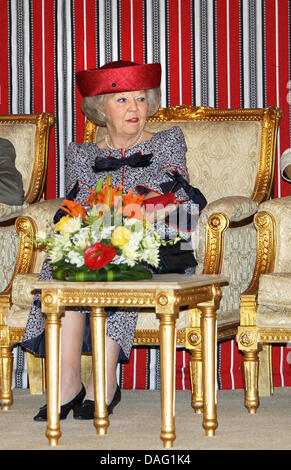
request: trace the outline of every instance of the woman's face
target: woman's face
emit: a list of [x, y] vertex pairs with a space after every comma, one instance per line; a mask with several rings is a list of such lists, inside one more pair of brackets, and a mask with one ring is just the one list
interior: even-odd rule
[[146, 120], [148, 107], [147, 105], [146, 92], [142, 90], [143, 91], [135, 91], [107, 94], [104, 96], [103, 109], [105, 116], [107, 128], [116, 135], [121, 135], [125, 137], [129, 137], [137, 135], [141, 132], [144, 127]]

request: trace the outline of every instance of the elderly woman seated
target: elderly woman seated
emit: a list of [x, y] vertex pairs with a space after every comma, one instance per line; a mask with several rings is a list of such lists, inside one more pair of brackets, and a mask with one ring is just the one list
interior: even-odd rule
[[[98, 69], [81, 71], [76, 74], [77, 85], [83, 97], [82, 110], [89, 119], [107, 128], [107, 133], [104, 139], [96, 145], [92, 143], [69, 144], [67, 154], [66, 183], [67, 192], [75, 197], [78, 203], [84, 203], [88, 198], [90, 189], [94, 189], [99, 178], [105, 179], [110, 171], [113, 186], [122, 185], [126, 193], [131, 189], [137, 194], [145, 195], [146, 200], [159, 196], [159, 200], [164, 197], [164, 207], [153, 215], [153, 221], [157, 230], [166, 231], [169, 239], [176, 237], [182, 228], [168, 223], [170, 214], [182, 206], [190, 217], [194, 199], [199, 206], [198, 215], [207, 202], [201, 193], [188, 185], [189, 178], [186, 166], [186, 146], [183, 134], [179, 127], [175, 126], [167, 130], [153, 134], [144, 129], [147, 117], [154, 114], [159, 108], [161, 68], [159, 63], [141, 65], [130, 62], [119, 61], [108, 64]], [[92, 376], [87, 391], [81, 383], [80, 362], [82, 352], [91, 352], [91, 343], [88, 317], [90, 313], [72, 309], [66, 311], [61, 321], [62, 328], [61, 341], [61, 403], [60, 418], [64, 420], [72, 409], [75, 419], [94, 419], [94, 396]], [[129, 358], [133, 342], [138, 312], [119, 308], [107, 312], [107, 399], [109, 415], [121, 399], [120, 389], [117, 384], [116, 369], [118, 360]], [[38, 355], [45, 355], [44, 334], [45, 319], [41, 312], [40, 296], [36, 293], [30, 313], [22, 343], [24, 347]], [[192, 252], [184, 256], [175, 256], [179, 272], [194, 273], [196, 262]], [[52, 275], [52, 268], [48, 258], [44, 263], [40, 276], [41, 280], [50, 279]], [[47, 409], [45, 404], [34, 418], [37, 422], [47, 420]], [[169, 272], [171, 268], [171, 253], [164, 256], [166, 261], [160, 272]], [[190, 240], [191, 234], [186, 226], [182, 236], [186, 240]]]

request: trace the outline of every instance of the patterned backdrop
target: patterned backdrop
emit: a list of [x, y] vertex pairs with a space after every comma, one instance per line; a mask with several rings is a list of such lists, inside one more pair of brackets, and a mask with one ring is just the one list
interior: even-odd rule
[[[47, 197], [64, 196], [64, 155], [68, 143], [73, 140], [82, 142], [84, 118], [80, 110], [81, 97], [75, 87], [74, 76], [76, 70], [96, 67], [113, 60], [126, 59], [142, 62], [161, 62], [163, 71], [162, 80], [162, 106], [185, 104], [213, 106], [220, 108], [279, 106], [283, 111], [278, 140], [275, 188], [275, 196], [279, 197], [290, 194], [290, 187], [277, 176], [280, 155], [290, 145], [290, 91], [291, 85], [290, 4], [287, 0], [0, 0], [0, 113], [38, 113], [45, 111], [56, 115], [56, 124], [51, 136], [49, 158]], [[159, 349], [142, 349], [134, 349], [129, 363], [121, 367], [119, 371], [124, 388], [159, 388]], [[218, 381], [220, 388], [242, 388], [241, 359], [234, 340], [218, 345]], [[290, 367], [287, 361], [288, 347], [275, 346], [273, 350], [275, 386], [291, 385]], [[177, 388], [189, 388], [188, 353], [183, 350], [177, 353]], [[15, 386], [25, 386], [25, 357], [18, 347], [15, 351], [16, 363]]]

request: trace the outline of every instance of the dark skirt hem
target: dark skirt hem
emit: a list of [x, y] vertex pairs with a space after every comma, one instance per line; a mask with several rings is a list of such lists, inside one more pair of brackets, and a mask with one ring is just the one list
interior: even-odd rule
[[[27, 340], [21, 342], [21, 346], [30, 352], [37, 356], [44, 357], [46, 356], [45, 343], [45, 330], [37, 336]], [[92, 352], [91, 334], [90, 325], [90, 315], [86, 313], [86, 319], [85, 328], [82, 347], [82, 354], [91, 354]], [[125, 354], [122, 348], [120, 348], [119, 361], [127, 361], [130, 359]]]

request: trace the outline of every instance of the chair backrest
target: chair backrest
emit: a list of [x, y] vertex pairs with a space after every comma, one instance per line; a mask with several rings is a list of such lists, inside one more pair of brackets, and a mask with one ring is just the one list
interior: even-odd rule
[[47, 172], [48, 146], [50, 131], [55, 121], [54, 116], [46, 113], [35, 115], [0, 115], [0, 137], [7, 139], [14, 145], [16, 153], [15, 165], [22, 175], [24, 191], [24, 199], [26, 203], [31, 204], [40, 200], [43, 195]]
[[[160, 108], [156, 114], [147, 120], [146, 129], [152, 132], [157, 132], [176, 125], [180, 126], [183, 131], [187, 146], [187, 163], [191, 184], [201, 190], [209, 202], [228, 196], [243, 196], [248, 197], [259, 203], [269, 198], [271, 194], [274, 175], [275, 149], [278, 127], [282, 113], [279, 108], [271, 107], [260, 109], [228, 109], [222, 110], [206, 107], [177, 106], [179, 107]], [[87, 120], [85, 127], [84, 142], [98, 142], [103, 138], [107, 130]]]

